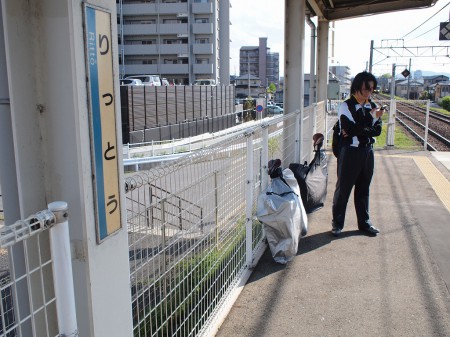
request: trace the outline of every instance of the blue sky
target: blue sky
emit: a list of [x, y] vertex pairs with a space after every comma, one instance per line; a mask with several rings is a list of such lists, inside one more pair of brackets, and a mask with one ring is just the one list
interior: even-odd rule
[[[402, 45], [408, 47], [431, 46], [439, 46], [450, 47], [450, 41], [439, 41], [439, 23], [449, 21], [450, 11], [449, 0], [438, 0], [434, 7], [424, 9], [412, 10], [368, 16], [361, 18], [336, 21], [334, 27], [335, 36], [334, 51], [334, 64], [349, 66], [353, 75], [360, 71], [365, 69], [370, 53], [370, 41], [374, 40], [375, 48], [392, 44]], [[284, 59], [284, 1], [276, 0], [231, 0], [232, 6], [230, 14], [231, 28], [231, 61], [230, 70], [231, 74], [239, 74], [239, 50], [241, 46], [256, 46], [259, 42], [259, 37], [267, 37], [271, 52], [280, 52], [280, 59]], [[421, 58], [411, 58], [411, 71], [419, 70], [450, 73], [450, 58]], [[375, 50], [373, 72], [377, 75], [391, 72], [392, 63], [396, 63], [400, 73], [403, 66], [409, 64], [409, 57], [400, 57], [384, 60], [384, 56]], [[305, 72], [309, 72], [309, 59], [310, 29], [306, 24], [305, 41]], [[283, 65], [280, 60], [280, 73], [283, 73]], [[423, 23], [434, 15], [436, 15], [425, 23]], [[328, 53], [331, 55], [331, 45]], [[316, 18], [312, 19], [317, 23]]]

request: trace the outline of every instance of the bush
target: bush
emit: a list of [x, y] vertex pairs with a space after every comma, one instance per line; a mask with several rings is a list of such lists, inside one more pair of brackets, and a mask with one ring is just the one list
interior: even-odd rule
[[450, 96], [445, 96], [442, 100], [442, 106], [445, 110], [450, 111]]

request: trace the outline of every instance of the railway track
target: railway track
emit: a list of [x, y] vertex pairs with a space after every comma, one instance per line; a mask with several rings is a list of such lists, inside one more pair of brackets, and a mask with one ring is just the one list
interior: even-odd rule
[[[426, 114], [426, 106], [424, 106], [423, 102], [407, 101], [402, 101], [398, 100], [396, 107], [396, 121], [410, 134], [418, 141], [424, 145], [426, 139], [428, 149], [432, 151], [450, 151], [450, 116], [430, 110], [429, 115]], [[386, 97], [377, 95], [373, 97], [375, 101], [380, 100], [386, 100]]]

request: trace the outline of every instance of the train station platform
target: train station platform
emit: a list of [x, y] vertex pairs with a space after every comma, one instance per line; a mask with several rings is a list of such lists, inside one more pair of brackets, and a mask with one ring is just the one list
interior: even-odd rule
[[449, 153], [441, 153], [437, 156], [425, 151], [416, 152], [392, 150], [375, 150], [375, 172], [371, 187], [370, 211], [372, 223], [382, 231], [376, 238], [362, 235], [357, 229], [352, 195], [349, 202], [345, 227], [339, 238], [331, 235], [331, 207], [336, 177], [336, 159], [329, 154], [329, 174], [327, 200], [324, 208], [308, 216], [309, 224], [308, 235], [300, 240], [297, 256], [286, 265], [275, 264], [267, 248], [237, 300], [215, 336], [222, 337], [236, 336], [255, 337], [271, 336], [320, 337], [344, 336], [348, 337], [413, 336], [450, 336], [450, 180]]

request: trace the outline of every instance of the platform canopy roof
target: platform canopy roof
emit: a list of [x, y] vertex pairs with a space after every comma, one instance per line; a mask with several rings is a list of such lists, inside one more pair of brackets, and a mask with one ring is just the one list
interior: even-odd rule
[[309, 13], [311, 16], [317, 16], [321, 19], [325, 19], [331, 21], [353, 18], [368, 15], [381, 14], [396, 11], [400, 11], [412, 9], [426, 8], [434, 5], [439, 0], [309, 0], [307, 1]]

